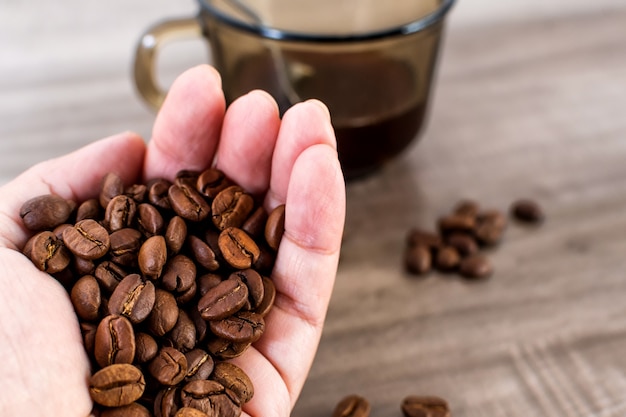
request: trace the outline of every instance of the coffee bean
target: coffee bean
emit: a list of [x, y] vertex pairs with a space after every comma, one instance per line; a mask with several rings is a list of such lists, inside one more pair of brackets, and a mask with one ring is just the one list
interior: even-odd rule
[[198, 309], [203, 319], [208, 321], [225, 319], [238, 311], [243, 307], [248, 299], [248, 288], [237, 275], [232, 275], [229, 279], [221, 282], [216, 286], [210, 289], [198, 302]]
[[196, 336], [198, 344], [204, 341], [208, 334], [208, 325], [206, 321], [202, 318], [196, 306], [188, 309], [189, 316], [193, 323], [196, 329]]
[[415, 246], [422, 245], [427, 247], [432, 250], [436, 250], [443, 245], [443, 241], [441, 237], [434, 233], [416, 228], [412, 228], [409, 232], [406, 239], [408, 246]]
[[196, 346], [196, 329], [194, 324], [185, 311], [179, 308], [178, 320], [167, 336], [168, 341], [172, 344], [170, 345], [183, 353], [190, 351]]
[[138, 258], [138, 265], [143, 275], [154, 280], [160, 277], [163, 268], [167, 260], [167, 249], [164, 237], [159, 235], [146, 238], [139, 251]]
[[96, 279], [90, 275], [86, 275], [77, 280], [71, 290], [70, 298], [75, 311], [79, 318], [86, 321], [94, 321], [98, 319], [101, 302], [102, 301], [100, 288]]
[[237, 277], [239, 279], [246, 285], [248, 294], [248, 301], [246, 307], [249, 310], [254, 310], [260, 305], [264, 297], [264, 286], [262, 277], [256, 270], [252, 269], [238, 270], [231, 274], [229, 278]]
[[196, 185], [198, 191], [207, 197], [214, 199], [218, 194], [220, 192], [233, 184], [224, 174], [222, 171], [212, 168], [210, 168], [201, 173], [198, 177]]
[[89, 389], [90, 395], [94, 402], [107, 407], [118, 407], [127, 405], [132, 403], [139, 399], [143, 393], [145, 388], [145, 380], [143, 375], [139, 369], [132, 365], [128, 364], [115, 364], [103, 368], [89, 378]]
[[430, 249], [423, 245], [415, 245], [417, 246], [407, 247], [405, 254], [405, 268], [410, 274], [421, 275], [425, 274], [431, 270], [432, 262], [432, 257]]
[[477, 217], [480, 210], [480, 206], [478, 202], [468, 199], [464, 199], [459, 201], [453, 209], [453, 213], [462, 216]]
[[184, 406], [198, 409], [206, 413], [211, 417], [238, 417], [241, 413], [241, 405], [236, 395], [231, 391], [215, 381], [209, 380], [195, 380], [187, 383], [181, 390], [181, 401]]
[[148, 370], [153, 377], [163, 385], [172, 386], [176, 385], [183, 380], [187, 373], [187, 361], [183, 353], [172, 347], [162, 347], [155, 358], [148, 364]]
[[445, 246], [438, 251], [436, 257], [435, 264], [436, 268], [442, 271], [451, 271], [457, 268], [460, 262], [461, 258], [457, 249], [451, 246]]
[[254, 388], [252, 383], [248, 376], [241, 368], [230, 362], [219, 362], [215, 364], [213, 371], [212, 379], [218, 382], [226, 388], [231, 390], [238, 398], [241, 404], [246, 403], [251, 400], [254, 394]]
[[252, 266], [256, 270], [261, 273], [267, 274], [271, 274], [276, 258], [276, 253], [266, 245], [261, 243], [259, 246], [259, 256]]
[[167, 248], [171, 254], [177, 254], [181, 249], [187, 237], [187, 226], [183, 218], [179, 216], [175, 216], [170, 219], [167, 227], [164, 238], [165, 238]]
[[196, 274], [196, 265], [190, 258], [184, 255], [175, 255], [166, 265], [162, 277], [161, 283], [163, 289], [176, 293], [176, 294], [185, 292], [195, 284]]
[[92, 357], [93, 355], [95, 344], [95, 337], [97, 329], [97, 325], [93, 323], [81, 322], [80, 325], [81, 334], [83, 339], [83, 343], [88, 356]]
[[507, 220], [505, 215], [502, 211], [495, 209], [490, 209], [479, 212], [477, 219], [478, 224], [488, 224], [494, 227], [504, 229], [507, 225]]
[[197, 285], [195, 280], [190, 284], [192, 284], [189, 288], [179, 293], [175, 293], [175, 297], [178, 304], [180, 305], [184, 305], [194, 300], [197, 292]]
[[100, 417], [153, 417], [149, 410], [142, 405], [137, 403], [132, 403], [122, 407], [118, 407], [110, 409], [106, 409], [102, 411]]
[[278, 250], [279, 245], [281, 240], [284, 233], [285, 221], [285, 205], [283, 204], [278, 206], [269, 214], [265, 229], [265, 237], [268, 244], [274, 251]]
[[368, 401], [364, 398], [360, 396], [352, 394], [345, 397], [337, 404], [333, 412], [332, 417], [368, 417], [370, 413], [371, 407]]
[[111, 260], [117, 264], [130, 267], [133, 267], [137, 265], [138, 255], [139, 250], [143, 242], [143, 236], [138, 230], [130, 228], [122, 228], [110, 234], [110, 246], [109, 253], [111, 256]]
[[188, 235], [187, 240], [188, 245], [191, 253], [195, 261], [203, 267], [210, 271], [216, 271], [220, 265], [213, 250], [208, 244], [198, 237], [193, 235]]
[[86, 219], [99, 219], [101, 215], [102, 208], [98, 200], [98, 199], [93, 198], [85, 201], [78, 206], [76, 216], [76, 222]]
[[146, 201], [147, 193], [147, 186], [144, 184], [134, 184], [124, 189], [124, 194], [132, 198], [137, 204], [141, 204]]
[[459, 265], [459, 271], [462, 276], [469, 279], [483, 279], [487, 278], [491, 276], [493, 272], [493, 268], [488, 258], [480, 254], [476, 254], [462, 259]]
[[262, 317], [268, 314], [270, 310], [274, 303], [276, 295], [276, 290], [273, 281], [263, 275], [262, 280], [264, 289], [263, 291], [264, 295], [262, 300], [260, 304], [256, 308], [254, 312], [258, 314]]
[[160, 390], [156, 396], [154, 402], [154, 417], [174, 417], [181, 406], [179, 399], [180, 395], [180, 389], [177, 387], [167, 387]]
[[110, 232], [113, 232], [125, 228], [131, 227], [135, 219], [137, 208], [135, 201], [131, 198], [125, 195], [119, 195], [112, 198], [106, 208], [104, 222]]
[[204, 380], [209, 379], [209, 377], [213, 372], [215, 364], [213, 359], [209, 353], [201, 349], [195, 349], [185, 353], [186, 360], [187, 358], [188, 368], [186, 378], [187, 381], [196, 380]]
[[152, 282], [144, 280], [139, 274], [129, 274], [120, 282], [111, 295], [108, 305], [110, 313], [125, 316], [133, 323], [139, 323], [145, 320], [151, 312], [155, 303], [155, 288]]
[[479, 223], [476, 227], [474, 234], [477, 240], [481, 245], [486, 246], [493, 246], [498, 244], [501, 240], [504, 232], [504, 228], [496, 226], [487, 222], [483, 223]]
[[29, 257], [35, 266], [42, 271], [50, 273], [54, 273], [62, 271], [70, 264], [70, 256], [62, 240], [58, 239], [54, 233], [49, 231], [42, 231], [33, 237], [28, 244]]
[[124, 193], [124, 185], [122, 180], [117, 174], [113, 173], [107, 173], [103, 178], [100, 185], [99, 202], [102, 208], [105, 209], [113, 198]]
[[199, 222], [203, 220], [211, 214], [211, 208], [202, 195], [195, 190], [197, 189], [191, 187], [182, 185], [182, 186], [173, 184], [169, 189], [168, 196], [172, 209], [182, 218], [195, 222]]
[[151, 361], [157, 354], [159, 348], [157, 343], [155, 339], [150, 335], [146, 333], [140, 332], [135, 334], [135, 361], [141, 364]]
[[152, 310], [147, 319], [147, 325], [152, 334], [159, 337], [163, 336], [175, 326], [178, 319], [179, 310], [174, 296], [167, 291], [157, 288], [155, 291], [155, 302]]
[[213, 223], [220, 231], [230, 227], [235, 227], [240, 228], [253, 210], [254, 206], [254, 201], [251, 195], [247, 193], [239, 186], [233, 185], [219, 192], [215, 197], [211, 206]]
[[92, 219], [86, 219], [78, 222], [72, 227], [65, 229], [63, 233], [63, 241], [68, 249], [77, 256], [91, 260], [98, 259], [106, 255], [110, 247], [110, 240], [108, 231], [96, 221]]
[[85, 259], [78, 257], [74, 256], [70, 259], [73, 266], [73, 270], [74, 270], [77, 276], [89, 275], [93, 275], [96, 269], [96, 265], [94, 261]]
[[438, 225], [439, 229], [442, 234], [448, 234], [454, 232], [467, 232], [471, 233], [475, 226], [476, 219], [473, 217], [465, 215], [452, 214], [441, 217], [438, 221]]
[[522, 222], [534, 224], [541, 223], [544, 219], [545, 216], [542, 207], [536, 201], [529, 199], [519, 199], [514, 202], [511, 206], [511, 212], [514, 217], [518, 220]]
[[165, 179], [159, 178], [151, 181], [147, 184], [148, 190], [148, 198], [149, 202], [161, 209], [168, 210], [172, 209], [168, 195], [169, 189], [172, 184]]
[[239, 311], [233, 315], [223, 319], [209, 322], [210, 329], [216, 336], [238, 343], [253, 343], [259, 339], [264, 330], [265, 324], [263, 318], [259, 315], [255, 313], [246, 311]]
[[137, 222], [139, 231], [147, 237], [150, 237], [162, 233], [165, 224], [163, 217], [156, 207], [150, 204], [144, 203], [137, 206]]
[[30, 230], [35, 231], [49, 230], [67, 221], [72, 211], [71, 207], [67, 200], [57, 195], [48, 194], [35, 197], [28, 200], [22, 206], [19, 213], [25, 227]]
[[219, 235], [218, 244], [225, 260], [228, 264], [237, 269], [249, 269], [255, 261], [259, 258], [260, 251], [256, 243], [242, 230], [234, 227], [230, 227], [223, 230]]
[[184, 169], [177, 172], [175, 177], [174, 184], [183, 187], [190, 187], [196, 189], [197, 180], [200, 174], [200, 171], [190, 170], [186, 170]]
[[264, 235], [265, 227], [268, 217], [268, 215], [266, 211], [263, 207], [259, 206], [252, 213], [243, 224], [240, 229], [244, 230], [250, 236], [255, 238], [259, 238]]
[[447, 402], [441, 398], [434, 396], [408, 396], [402, 401], [401, 408], [405, 417], [450, 417], [450, 411]]
[[252, 343], [246, 342], [236, 342], [215, 336], [213, 336], [207, 343], [207, 348], [209, 352], [219, 359], [225, 360], [232, 359], [236, 357], [241, 356]]
[[111, 261], [104, 261], [99, 263], [94, 272], [94, 276], [98, 281], [101, 287], [110, 294], [113, 292], [121, 280], [128, 274], [123, 268]]
[[117, 315], [109, 315], [102, 320], [98, 325], [95, 336], [94, 356], [98, 364], [103, 368], [109, 365], [126, 363], [129, 364], [133, 362], [135, 354], [135, 337], [133, 328], [131, 323], [127, 318]]
[[466, 233], [458, 232], [454, 232], [445, 238], [446, 244], [455, 248], [462, 257], [468, 256], [477, 253], [479, 249], [478, 245], [472, 235]]
[[174, 417], [209, 417], [207, 414], [197, 409], [190, 407], [183, 407], [176, 413]]

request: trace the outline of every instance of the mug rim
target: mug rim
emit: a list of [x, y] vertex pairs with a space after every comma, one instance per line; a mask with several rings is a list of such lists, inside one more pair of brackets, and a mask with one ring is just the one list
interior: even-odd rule
[[202, 8], [222, 22], [236, 28], [259, 36], [268, 39], [280, 41], [329, 42], [353, 42], [373, 40], [395, 36], [403, 36], [413, 34], [421, 31], [441, 21], [454, 4], [456, 0], [443, 0], [436, 10], [418, 19], [405, 24], [385, 29], [363, 33], [342, 35], [310, 34], [299, 32], [283, 30], [260, 24], [251, 24], [235, 18], [208, 4], [206, 0], [197, 0]]

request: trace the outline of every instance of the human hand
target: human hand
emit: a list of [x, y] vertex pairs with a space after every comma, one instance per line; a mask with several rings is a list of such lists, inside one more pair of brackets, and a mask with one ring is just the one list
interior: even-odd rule
[[103, 174], [114, 172], [129, 184], [157, 177], [172, 179], [180, 169], [203, 170], [216, 161], [216, 166], [249, 192], [265, 196], [265, 207], [269, 210], [286, 202], [285, 230], [272, 275], [277, 291], [274, 307], [267, 317], [264, 336], [234, 362], [249, 375], [255, 386], [255, 396], [244, 407], [244, 416], [288, 416], [302, 388], [317, 348], [336, 273], [345, 212], [344, 181], [337, 158], [335, 141], [328, 112], [320, 102], [312, 101], [296, 104], [280, 120], [276, 104], [266, 93], [255, 91], [236, 100], [226, 111], [219, 75], [207, 65], [188, 70], [176, 80], [155, 122], [152, 139], [147, 145], [135, 134], [123, 133], [94, 143], [65, 156], [38, 164], [1, 188], [0, 219], [0, 416], [33, 415], [85, 417], [92, 410], [86, 380], [89, 374], [89, 363], [83, 347], [77, 320], [66, 292], [53, 278], [37, 269], [20, 251], [30, 234], [23, 226], [19, 214], [21, 204], [34, 196], [51, 193], [77, 201], [95, 197]]

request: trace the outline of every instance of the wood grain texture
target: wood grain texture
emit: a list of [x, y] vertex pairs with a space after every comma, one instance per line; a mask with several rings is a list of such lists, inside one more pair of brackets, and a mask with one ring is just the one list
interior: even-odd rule
[[[319, 351], [293, 416], [329, 416], [338, 399], [353, 392], [364, 396], [372, 402], [372, 416], [401, 416], [400, 401], [408, 394], [435, 394], [449, 399], [454, 417], [581, 416], [615, 417], [626, 415], [626, 313], [626, 185], [626, 5], [619, 0], [534, 2], [512, 1], [509, 9], [494, 0], [461, 0], [448, 25], [428, 126], [419, 143], [376, 175], [348, 185], [348, 215], [339, 271]], [[193, 14], [194, 2], [147, 1], [63, 2], [63, 7], [7, 0], [0, 15], [0, 184], [35, 163], [67, 152], [98, 138], [124, 130], [136, 130], [148, 139], [154, 115], [138, 100], [132, 85], [130, 66], [135, 42], [144, 28], [163, 17]], [[545, 207], [547, 220], [540, 228], [530, 228], [511, 223], [502, 245], [489, 253], [496, 270], [490, 281], [473, 283], [434, 273], [420, 280], [409, 276], [401, 268], [405, 234], [411, 226], [432, 227], [436, 219], [462, 197], [474, 198], [487, 206], [505, 210], [518, 197], [534, 197]], [[167, 85], [183, 69], [203, 60], [204, 45], [192, 44], [168, 52], [163, 62], [163, 83]]]

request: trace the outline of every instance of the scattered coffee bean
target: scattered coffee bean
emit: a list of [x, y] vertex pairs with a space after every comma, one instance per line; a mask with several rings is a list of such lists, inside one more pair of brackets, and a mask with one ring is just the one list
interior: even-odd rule
[[337, 404], [333, 412], [332, 417], [369, 417], [371, 408], [369, 401], [363, 397], [353, 394], [345, 397]]
[[482, 279], [487, 278], [491, 276], [493, 272], [493, 268], [488, 258], [483, 255], [478, 254], [462, 259], [459, 265], [459, 273], [464, 277], [470, 279]]
[[518, 220], [523, 222], [536, 224], [542, 222], [544, 218], [544, 214], [543, 210], [539, 204], [535, 201], [528, 199], [521, 199], [514, 202], [511, 207], [511, 212], [514, 217]]
[[401, 409], [405, 417], [450, 417], [450, 411], [447, 402], [442, 398], [434, 396], [407, 396], [402, 402]]
[[50, 194], [26, 201], [20, 211], [25, 227], [35, 233], [25, 244], [23, 251], [39, 269], [53, 274], [67, 289], [78, 319], [85, 349], [93, 367], [93, 373], [88, 382], [90, 393], [95, 404], [92, 414], [107, 417], [239, 416], [242, 404], [250, 400], [254, 391], [251, 381], [242, 369], [225, 361], [242, 355], [263, 333], [265, 326], [264, 316], [270, 311], [276, 296], [276, 289], [271, 279], [264, 275], [271, 272], [284, 227], [284, 204], [269, 215], [252, 196], [215, 168], [201, 172], [181, 170], [173, 183], [164, 179], [155, 179], [146, 184], [135, 184], [125, 187], [120, 177], [111, 173], [103, 178], [97, 198], [75, 203]]
[[418, 275], [423, 275], [431, 270], [432, 262], [432, 257], [430, 249], [423, 245], [416, 245], [407, 248], [405, 255], [405, 267], [408, 272]]

